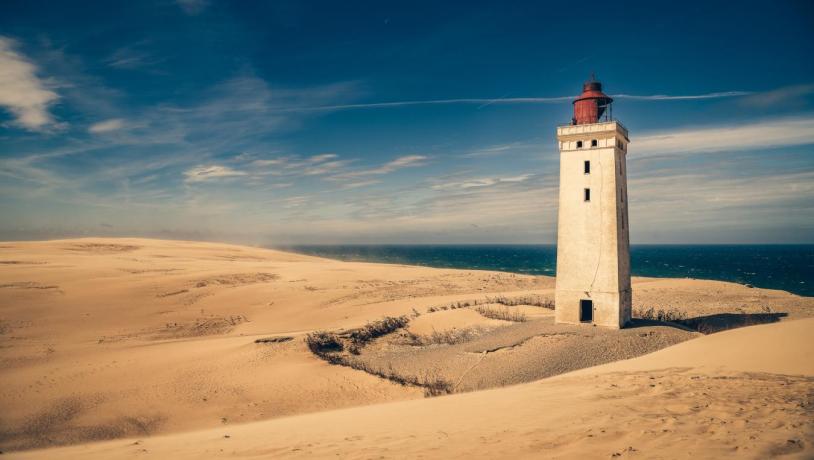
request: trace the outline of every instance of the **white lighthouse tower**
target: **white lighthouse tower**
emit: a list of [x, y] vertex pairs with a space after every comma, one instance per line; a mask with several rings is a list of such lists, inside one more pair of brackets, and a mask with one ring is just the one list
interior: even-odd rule
[[629, 141], [627, 129], [610, 117], [612, 99], [603, 93], [601, 83], [592, 78], [583, 85], [583, 92], [574, 102], [574, 115], [571, 124], [557, 128], [560, 157], [560, 168], [555, 315], [557, 323], [592, 324], [614, 328], [623, 328], [631, 319], [631, 292], [626, 167], [626, 154]]

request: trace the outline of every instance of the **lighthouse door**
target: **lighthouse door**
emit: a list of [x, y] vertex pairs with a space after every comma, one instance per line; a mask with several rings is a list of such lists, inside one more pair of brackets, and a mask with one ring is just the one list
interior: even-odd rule
[[588, 300], [582, 299], [584, 300], [580, 300], [580, 322], [589, 323], [593, 322], [593, 305], [592, 300]]

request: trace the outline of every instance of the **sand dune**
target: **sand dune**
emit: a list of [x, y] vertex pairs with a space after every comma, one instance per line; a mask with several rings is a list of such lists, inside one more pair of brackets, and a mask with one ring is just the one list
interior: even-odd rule
[[[804, 332], [812, 322], [791, 320], [814, 316], [813, 299], [727, 283], [696, 280], [634, 279], [634, 305], [679, 310], [689, 317], [728, 323], [783, 322], [707, 336], [661, 323], [643, 322], [623, 331], [554, 326], [548, 309], [531, 305], [502, 307], [526, 318], [525, 323], [485, 318], [472, 307], [452, 308], [452, 304], [488, 303], [491, 296], [551, 298], [554, 279], [492, 272], [341, 262], [264, 249], [212, 243], [99, 238], [0, 244], [0, 449], [13, 455], [125, 457], [154, 453], [155, 458], [282, 455], [321, 456], [519, 456], [638, 455], [650, 458], [661, 448], [669, 458], [690, 454], [710, 457], [735, 452], [758, 458], [765, 454], [810, 452], [810, 422], [811, 368], [801, 362], [812, 353]], [[453, 383], [456, 393], [520, 383], [665, 349], [650, 355], [517, 386], [424, 400], [423, 388], [398, 384], [358, 370], [326, 363], [307, 350], [303, 337], [314, 330], [344, 331], [386, 316], [410, 316], [410, 326], [368, 343], [353, 360], [406, 377], [430, 372]], [[426, 337], [450, 330], [466, 332], [459, 343], [430, 343]]]
[[[169, 436], [118, 441], [24, 453], [18, 458], [160, 458], [363, 457], [418, 457], [515, 458], [532, 457], [561, 458], [720, 458], [734, 454], [751, 459], [790, 454], [797, 458], [809, 458], [813, 453], [811, 394], [814, 387], [814, 371], [808, 358], [814, 351], [810, 336], [814, 318], [725, 332], [691, 341], [639, 358], [514, 387], [429, 399], [341, 410]], [[775, 360], [752, 360], [754, 350], [775, 356]], [[796, 344], [800, 352], [788, 354], [788, 343]], [[775, 374], [782, 369], [795, 375]], [[717, 348], [728, 351], [707, 353]]]

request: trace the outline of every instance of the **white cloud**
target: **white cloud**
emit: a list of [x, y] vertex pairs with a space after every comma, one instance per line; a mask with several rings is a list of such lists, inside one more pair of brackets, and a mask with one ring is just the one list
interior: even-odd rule
[[343, 160], [337, 160], [339, 161], [334, 161], [319, 163], [308, 167], [301, 172], [306, 176], [321, 175], [332, 173], [344, 167], [348, 162]]
[[322, 155], [317, 155], [310, 157], [309, 161], [316, 163], [325, 161], [337, 158], [337, 155], [333, 154], [320, 154]]
[[450, 182], [441, 183], [433, 186], [432, 189], [437, 190], [460, 189], [472, 189], [476, 188], [489, 187], [500, 184], [511, 183], [517, 183], [524, 182], [534, 176], [534, 174], [523, 174], [523, 175], [504, 177], [497, 177], [475, 178], [462, 181]]
[[534, 176], [534, 174], [523, 174], [521, 175], [508, 177], [504, 177], [499, 180], [502, 182], [508, 182], [512, 183], [519, 182], [523, 182]]
[[420, 155], [410, 155], [406, 156], [400, 157], [386, 164], [385, 167], [393, 170], [405, 167], [422, 165], [427, 158], [428, 157]]
[[397, 158], [379, 167], [365, 170], [351, 171], [334, 177], [341, 179], [358, 177], [363, 176], [387, 174], [403, 168], [414, 167], [421, 166], [425, 164], [428, 157], [421, 155], [410, 155]]
[[346, 184], [341, 187], [343, 189], [352, 189], [364, 187], [377, 184], [382, 182], [379, 180], [366, 180], [362, 181], [354, 182]]
[[249, 164], [256, 169], [251, 173], [257, 175], [294, 176], [311, 176], [328, 174], [337, 172], [346, 166], [351, 161], [347, 160], [338, 160], [337, 154], [322, 154], [304, 158], [296, 155], [290, 156], [282, 156], [274, 158], [256, 159], [251, 160]]
[[677, 154], [684, 154], [747, 150], [763, 148], [772, 148], [810, 144], [814, 144], [814, 118], [788, 118], [734, 125], [692, 129], [684, 129], [653, 133], [635, 137], [630, 144], [630, 159], [646, 158]]
[[187, 183], [201, 182], [216, 179], [232, 177], [245, 176], [248, 174], [225, 166], [215, 165], [210, 165], [208, 166], [198, 166], [183, 173], [185, 174]]
[[91, 125], [88, 130], [91, 133], [96, 134], [100, 134], [115, 131], [122, 129], [125, 125], [124, 120], [120, 119], [112, 119], [100, 122]]
[[36, 74], [38, 69], [35, 64], [15, 50], [15, 42], [7, 37], [0, 36], [0, 106], [4, 107], [14, 115], [17, 124], [29, 130], [40, 131], [53, 124], [54, 120], [48, 110], [49, 106], [56, 101], [59, 97], [56, 93], [48, 89], [43, 81]]

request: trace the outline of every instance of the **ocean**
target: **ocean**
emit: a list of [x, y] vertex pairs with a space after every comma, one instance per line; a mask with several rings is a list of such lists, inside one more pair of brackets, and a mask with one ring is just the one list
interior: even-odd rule
[[[764, 288], [785, 290], [802, 296], [814, 296], [814, 245], [636, 245], [631, 247], [631, 263], [633, 276], [692, 278], [728, 281]], [[526, 274], [555, 276], [556, 267], [556, 247], [552, 245], [303, 245], [280, 248], [306, 254], [349, 261], [363, 261], [427, 266], [431, 267], [494, 270]]]

